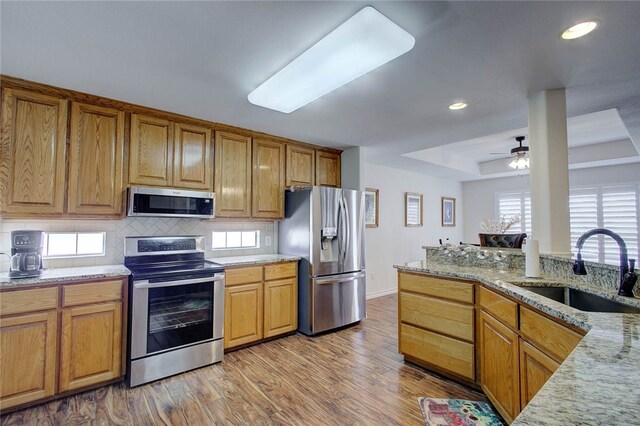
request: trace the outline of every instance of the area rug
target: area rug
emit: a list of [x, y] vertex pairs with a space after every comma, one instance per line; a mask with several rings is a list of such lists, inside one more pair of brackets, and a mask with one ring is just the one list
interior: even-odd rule
[[502, 421], [494, 412], [489, 404], [482, 402], [457, 399], [437, 399], [422, 397], [418, 399], [426, 426], [447, 426], [451, 425], [462, 426], [501, 426], [505, 424]]

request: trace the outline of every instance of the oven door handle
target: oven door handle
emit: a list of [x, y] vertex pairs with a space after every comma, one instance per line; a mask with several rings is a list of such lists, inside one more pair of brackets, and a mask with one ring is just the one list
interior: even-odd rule
[[151, 288], [157, 288], [175, 286], [193, 284], [220, 281], [224, 279], [224, 273], [219, 273], [211, 277], [207, 277], [194, 279], [182, 280], [169, 281], [161, 282], [153, 282], [151, 283], [147, 280], [134, 281], [134, 287], [138, 289]]

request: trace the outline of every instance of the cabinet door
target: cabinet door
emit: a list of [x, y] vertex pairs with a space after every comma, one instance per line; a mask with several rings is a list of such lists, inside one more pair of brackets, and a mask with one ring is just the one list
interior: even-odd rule
[[225, 349], [252, 342], [262, 339], [263, 333], [263, 295], [262, 282], [250, 284], [242, 285], [225, 288], [225, 295], [224, 345]]
[[520, 373], [521, 395], [521, 410], [525, 407], [542, 387], [560, 365], [560, 364], [536, 348], [526, 341], [520, 340]]
[[0, 319], [0, 409], [4, 410], [14, 406], [48, 397], [55, 393], [55, 383], [57, 347], [56, 343], [57, 321], [57, 313], [55, 309], [49, 311]]
[[320, 150], [316, 150], [316, 185], [325, 186], [340, 187], [341, 181], [341, 166], [340, 155], [335, 153]]
[[14, 214], [62, 213], [64, 208], [65, 174], [65, 157], [67, 130], [67, 101], [61, 98], [14, 89], [3, 89], [2, 94], [2, 136], [0, 148], [0, 211]]
[[124, 111], [80, 103], [73, 103], [71, 117], [71, 132], [69, 158], [69, 178], [68, 213], [76, 214], [120, 215], [122, 209], [124, 125]]
[[306, 185], [313, 186], [315, 183], [315, 150], [311, 148], [306, 148], [301, 146], [291, 145], [287, 145], [286, 150], [286, 181], [285, 183], [287, 187], [298, 185]]
[[80, 388], [117, 378], [122, 375], [121, 361], [122, 355], [121, 339], [122, 335], [122, 302], [111, 302], [63, 309], [62, 314], [62, 323], [60, 376], [59, 383], [60, 391], [66, 391]]
[[297, 279], [292, 278], [273, 281], [266, 281], [264, 285], [264, 337], [266, 338], [293, 331], [297, 329]]
[[213, 174], [211, 130], [207, 128], [197, 126], [175, 123], [174, 150], [174, 156], [173, 187], [211, 191], [213, 190]]
[[278, 142], [261, 139], [254, 139], [253, 144], [253, 177], [252, 200], [252, 217], [259, 218], [284, 219], [285, 149], [285, 145]]
[[518, 334], [502, 324], [484, 312], [480, 314], [480, 333], [481, 385], [484, 392], [507, 422], [511, 423], [520, 411], [519, 363]]
[[163, 186], [171, 186], [173, 167], [173, 140], [172, 123], [168, 120], [136, 114], [132, 114], [131, 123], [129, 162], [129, 182], [133, 184]]
[[251, 138], [224, 132], [216, 132], [215, 149], [215, 175], [216, 217], [251, 217]]

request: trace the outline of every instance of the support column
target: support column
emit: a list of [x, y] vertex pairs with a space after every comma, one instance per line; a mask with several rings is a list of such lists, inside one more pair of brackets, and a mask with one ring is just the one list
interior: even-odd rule
[[570, 244], [569, 191], [566, 97], [564, 89], [542, 91], [528, 98], [528, 109], [530, 165], [531, 205], [533, 238], [538, 239], [541, 253], [571, 257]]

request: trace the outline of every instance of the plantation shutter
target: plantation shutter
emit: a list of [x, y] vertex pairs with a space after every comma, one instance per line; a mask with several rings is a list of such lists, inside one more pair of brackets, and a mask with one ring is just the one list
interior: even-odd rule
[[506, 233], [521, 233], [522, 232], [522, 193], [500, 193], [498, 196], [498, 219], [503, 218], [510, 218], [516, 215], [521, 215], [521, 222], [513, 225]]
[[[582, 189], [571, 190], [569, 199], [570, 221], [571, 249], [575, 257], [577, 253], [576, 244], [579, 237], [585, 232], [598, 227], [598, 197], [596, 188], [586, 188]], [[595, 262], [599, 262], [599, 242], [600, 236], [593, 236], [585, 242], [581, 252], [583, 259]]]
[[[620, 235], [624, 240], [627, 247], [629, 258], [638, 259], [638, 202], [636, 188], [630, 185], [628, 186], [602, 187], [602, 206], [603, 226]], [[619, 251], [617, 243], [609, 237], [604, 237], [604, 259], [605, 263], [618, 264], [619, 260]]]

